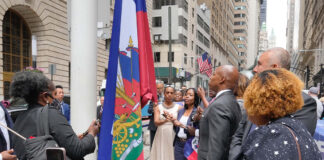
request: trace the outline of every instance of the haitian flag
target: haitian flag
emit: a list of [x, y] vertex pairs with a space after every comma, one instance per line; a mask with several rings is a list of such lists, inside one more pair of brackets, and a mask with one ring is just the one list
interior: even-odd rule
[[198, 151], [198, 141], [199, 141], [198, 137], [192, 137], [194, 138], [189, 138], [186, 142], [184, 148], [184, 155], [187, 159], [188, 160], [197, 160], [198, 156], [197, 149]]
[[125, 160], [144, 159], [143, 151], [141, 113], [141, 107], [149, 101], [156, 101], [156, 92], [154, 66], [146, 9], [145, 0], [119, 0], [115, 2], [113, 26], [110, 52], [104, 104], [104, 107], [101, 124], [98, 160], [120, 159]]

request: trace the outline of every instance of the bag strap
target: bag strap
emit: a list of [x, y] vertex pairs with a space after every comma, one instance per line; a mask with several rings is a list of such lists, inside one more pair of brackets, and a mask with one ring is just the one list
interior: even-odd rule
[[291, 127], [289, 127], [285, 125], [284, 125], [290, 132], [292, 135], [296, 143], [298, 153], [299, 159], [300, 160], [302, 160], [301, 155], [300, 146], [294, 133], [290, 128]]
[[49, 135], [50, 135], [49, 133], [49, 129], [48, 114], [49, 116], [48, 111], [48, 105], [44, 106], [46, 107], [41, 107], [37, 112], [39, 113], [36, 115], [40, 116], [38, 118], [37, 128], [37, 132], [38, 136]]

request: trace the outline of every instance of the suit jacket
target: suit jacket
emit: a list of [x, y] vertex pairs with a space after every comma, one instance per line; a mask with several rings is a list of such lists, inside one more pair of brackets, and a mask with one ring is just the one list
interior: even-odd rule
[[[50, 134], [58, 144], [61, 147], [65, 147], [67, 156], [74, 160], [83, 159], [84, 156], [95, 151], [95, 143], [94, 138], [91, 134], [86, 135], [83, 139], [79, 139], [66, 119], [58, 110], [53, 108], [49, 108], [48, 112], [49, 128]], [[37, 138], [37, 125], [39, 122], [39, 116], [37, 111], [43, 107], [39, 105], [28, 106], [28, 110], [18, 116], [14, 126], [14, 130], [21, 134], [23, 136], [27, 138], [32, 136]], [[24, 146], [24, 141], [20, 138], [14, 135], [13, 138], [13, 144], [15, 152], [18, 158], [22, 160], [26, 160], [26, 152]]]
[[[292, 115], [296, 118], [294, 119], [300, 120], [305, 127], [310, 133], [312, 135], [314, 135], [317, 121], [317, 107], [316, 102], [313, 98], [306, 94], [306, 93], [302, 92], [302, 94], [304, 101], [304, 106], [299, 110], [295, 113]], [[242, 121], [240, 122], [239, 127], [234, 135], [232, 140], [229, 158], [229, 160], [243, 159], [242, 154], [241, 147], [244, 143], [246, 139], [247, 138], [252, 125], [252, 122], [248, 120], [246, 113], [247, 112], [244, 112]]]
[[101, 108], [101, 104], [100, 106], [97, 106], [96, 118], [101, 120], [102, 115], [100, 115]]
[[153, 103], [152, 102], [149, 106], [148, 111], [148, 113], [152, 115], [148, 117], [150, 118], [148, 129], [152, 131], [156, 131], [157, 129], [157, 128], [154, 123], [154, 114]]
[[[1, 130], [0, 131], [0, 152], [7, 150], [8, 150], [13, 147], [12, 138], [12, 133], [9, 131], [8, 130], [10, 144], [10, 148], [7, 148], [7, 142]], [[6, 122], [8, 127], [11, 128], [13, 128], [13, 122], [8, 112], [5, 107], [4, 108], [2, 104], [0, 104], [0, 108], [3, 110], [5, 117]]]
[[70, 106], [67, 104], [63, 102], [62, 101], [63, 113], [62, 113], [66, 118], [67, 120], [70, 124]]
[[[197, 108], [193, 108], [193, 109], [190, 115], [189, 116], [186, 124], [187, 126], [191, 124], [189, 123], [192, 122], [191, 117], [192, 119], [192, 115], [193, 117], [196, 113]], [[181, 108], [183, 109], [179, 110], [177, 117], [177, 119], [179, 122], [181, 118], [185, 112], [185, 108]], [[175, 128], [176, 138], [177, 136], [177, 135], [180, 129], [180, 127], [175, 127]], [[186, 134], [187, 132], [187, 138], [191, 137], [193, 136], [190, 136], [188, 132], [185, 131]]]
[[239, 106], [232, 91], [227, 91], [218, 96], [215, 101], [211, 102], [208, 107], [204, 111], [201, 119], [200, 120], [200, 126], [198, 154], [198, 159], [203, 160], [207, 159], [209, 160], [213, 159], [219, 160], [228, 159], [228, 154], [231, 142], [232, 137], [236, 130], [241, 119], [241, 111]]

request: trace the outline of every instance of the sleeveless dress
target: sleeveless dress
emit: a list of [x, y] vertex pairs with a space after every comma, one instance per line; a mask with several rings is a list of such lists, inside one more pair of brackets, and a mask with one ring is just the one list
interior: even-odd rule
[[[157, 129], [153, 143], [151, 150], [150, 159], [151, 160], [174, 160], [174, 152], [173, 143], [175, 135], [175, 133], [173, 129], [173, 123], [171, 122], [167, 122], [157, 127]], [[157, 105], [160, 112], [160, 117], [159, 115], [160, 120], [162, 120], [166, 118], [162, 115], [164, 111], [166, 111], [173, 115], [174, 118], [177, 118], [177, 116], [180, 105], [173, 103], [173, 107], [167, 108], [162, 104]]]

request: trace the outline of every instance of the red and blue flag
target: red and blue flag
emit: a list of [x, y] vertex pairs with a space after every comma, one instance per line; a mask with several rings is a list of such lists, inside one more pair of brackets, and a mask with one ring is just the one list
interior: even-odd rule
[[100, 160], [121, 159], [125, 160], [144, 159], [143, 151], [141, 113], [141, 106], [143, 106], [149, 101], [156, 101], [156, 93], [155, 78], [153, 58], [150, 36], [147, 17], [145, 0], [119, 0], [115, 2], [113, 26], [110, 52], [109, 59], [105, 96], [100, 135], [98, 159]]

